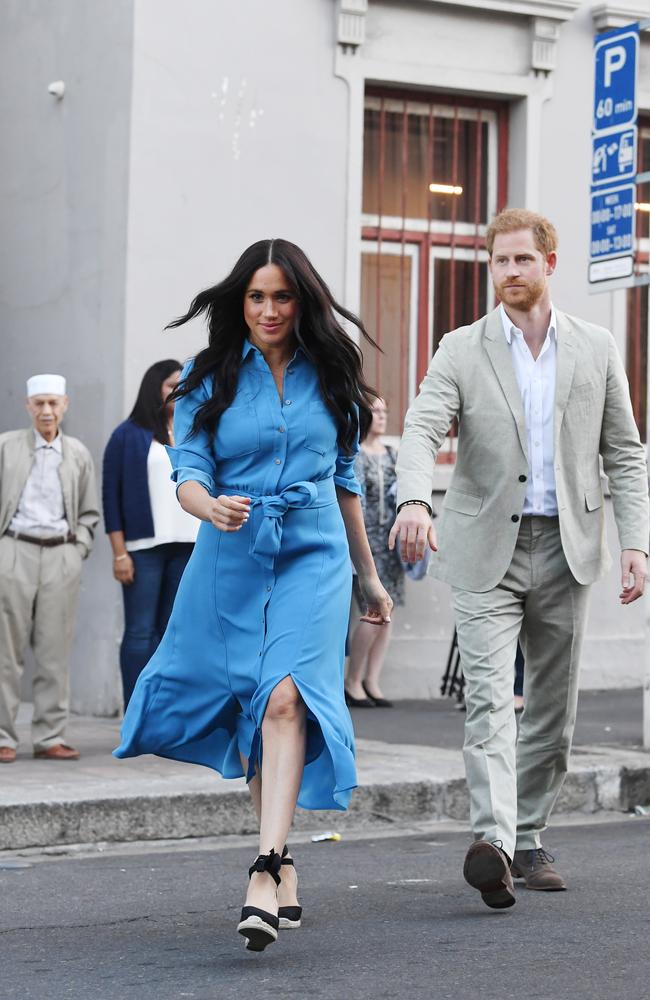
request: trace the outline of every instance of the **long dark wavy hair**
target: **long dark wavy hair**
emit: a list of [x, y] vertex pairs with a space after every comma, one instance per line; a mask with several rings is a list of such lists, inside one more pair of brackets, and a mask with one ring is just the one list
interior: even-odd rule
[[146, 371], [142, 379], [134, 407], [128, 418], [145, 429], [152, 431], [155, 439], [164, 445], [170, 444], [169, 432], [165, 408], [161, 393], [163, 383], [175, 372], [182, 370], [182, 364], [174, 359], [167, 359], [155, 363]]
[[361, 421], [371, 420], [370, 401], [378, 395], [363, 379], [361, 350], [346, 333], [337, 318], [337, 314], [356, 326], [366, 341], [378, 349], [360, 319], [335, 301], [327, 285], [298, 246], [283, 239], [257, 241], [244, 251], [228, 276], [219, 283], [199, 293], [192, 302], [186, 314], [171, 322], [167, 328], [179, 326], [204, 313], [209, 331], [208, 346], [196, 356], [193, 367], [170, 398], [178, 399], [194, 391], [206, 376], [212, 377], [212, 395], [195, 413], [192, 434], [205, 430], [211, 437], [215, 433], [222, 413], [229, 407], [235, 395], [244, 341], [249, 333], [243, 314], [245, 292], [255, 272], [271, 263], [281, 268], [298, 302], [298, 314], [294, 331], [297, 342], [316, 368], [322, 395], [337, 424], [339, 445], [350, 454]]

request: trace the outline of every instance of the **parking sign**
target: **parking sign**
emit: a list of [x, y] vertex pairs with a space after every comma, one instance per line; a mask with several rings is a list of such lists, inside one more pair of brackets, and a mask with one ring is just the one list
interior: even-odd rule
[[636, 90], [639, 40], [639, 25], [630, 25], [623, 29], [617, 29], [599, 36], [595, 46], [595, 79], [593, 133], [601, 133], [635, 124], [637, 116]]

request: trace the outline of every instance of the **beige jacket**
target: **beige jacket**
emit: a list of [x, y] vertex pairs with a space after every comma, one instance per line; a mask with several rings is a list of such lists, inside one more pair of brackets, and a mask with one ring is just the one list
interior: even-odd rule
[[[62, 459], [59, 470], [63, 493], [65, 514], [71, 531], [76, 535], [77, 545], [84, 559], [88, 554], [93, 544], [95, 527], [100, 517], [93, 461], [87, 448], [76, 438], [62, 434]], [[0, 536], [6, 532], [15, 513], [33, 463], [34, 453], [34, 431], [30, 428], [26, 430], [6, 432], [0, 435]]]
[[[498, 309], [473, 324], [446, 334], [433, 358], [418, 395], [408, 411], [397, 464], [398, 504], [410, 499], [431, 500], [433, 464], [453, 418], [458, 416], [459, 430], [456, 466], [444, 503], [438, 530], [439, 550], [430, 561], [430, 573], [458, 588], [479, 592], [494, 588], [504, 576], [513, 557], [525, 495], [528, 464], [525, 421], [521, 397]], [[626, 376], [611, 333], [604, 329], [557, 311], [557, 357], [555, 414], [555, 474], [562, 544], [570, 568], [578, 583], [590, 584], [604, 574], [611, 562], [605, 539], [604, 503], [600, 476], [599, 455], [607, 472], [621, 548], [648, 551], [649, 527], [647, 458], [634, 421]]]

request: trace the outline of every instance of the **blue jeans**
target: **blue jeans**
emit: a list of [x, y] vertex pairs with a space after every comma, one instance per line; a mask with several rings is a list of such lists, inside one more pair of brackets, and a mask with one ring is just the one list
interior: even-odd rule
[[120, 666], [122, 677], [125, 710], [139, 675], [155, 651], [166, 629], [181, 578], [194, 547], [193, 543], [168, 543], [130, 553], [135, 569], [133, 584], [123, 586], [125, 628], [120, 650]]

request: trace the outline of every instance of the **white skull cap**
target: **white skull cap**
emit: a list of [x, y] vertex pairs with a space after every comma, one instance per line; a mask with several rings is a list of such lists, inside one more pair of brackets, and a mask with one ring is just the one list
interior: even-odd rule
[[47, 395], [52, 394], [64, 396], [66, 393], [66, 381], [63, 376], [55, 374], [41, 374], [30, 377], [27, 381], [27, 396], [29, 397], [43, 394]]

